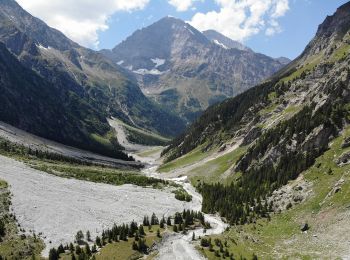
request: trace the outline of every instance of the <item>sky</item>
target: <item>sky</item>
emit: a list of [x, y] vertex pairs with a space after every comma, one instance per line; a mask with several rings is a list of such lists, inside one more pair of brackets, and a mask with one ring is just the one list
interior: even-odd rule
[[129, 36], [136, 30], [147, 26], [166, 16], [172, 16], [182, 19], [201, 31], [210, 29], [214, 29], [228, 37], [241, 42], [255, 51], [274, 57], [279, 57], [283, 56], [292, 59], [296, 58], [302, 51], [315, 34], [318, 26], [328, 15], [332, 15], [340, 5], [344, 4], [348, 0], [16, 0], [21, 6], [35, 16], [43, 20], [52, 27], [57, 28], [73, 40], [86, 47], [94, 49], [111, 49]]

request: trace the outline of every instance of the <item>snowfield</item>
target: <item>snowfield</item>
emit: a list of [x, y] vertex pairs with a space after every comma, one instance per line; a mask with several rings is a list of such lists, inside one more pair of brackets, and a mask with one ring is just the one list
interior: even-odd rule
[[0, 156], [0, 178], [8, 182], [10, 186], [10, 190], [13, 195], [12, 202], [12, 208], [17, 217], [19, 223], [28, 233], [31, 229], [37, 234], [42, 233], [42, 237], [47, 246], [42, 255], [47, 256], [50, 247], [56, 247], [60, 244], [72, 242], [77, 231], [81, 230], [85, 232], [89, 229], [93, 237], [102, 232], [103, 228], [111, 227], [114, 223], [128, 223], [134, 220], [140, 222], [145, 215], [150, 215], [154, 212], [157, 216], [172, 215], [176, 212], [184, 209], [197, 207], [191, 203], [183, 202], [176, 200], [171, 192], [139, 187], [131, 185], [115, 186], [57, 177], [33, 169], [22, 163], [6, 157]]

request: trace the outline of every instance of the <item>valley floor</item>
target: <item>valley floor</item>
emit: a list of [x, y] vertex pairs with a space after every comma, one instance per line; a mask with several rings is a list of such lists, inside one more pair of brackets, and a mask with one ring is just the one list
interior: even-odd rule
[[12, 202], [12, 209], [16, 216], [20, 225], [28, 232], [32, 230], [37, 234], [42, 233], [42, 237], [47, 246], [43, 255], [47, 255], [50, 247], [56, 247], [60, 244], [72, 242], [77, 231], [82, 230], [86, 233], [87, 229], [92, 233], [92, 237], [101, 232], [103, 228], [111, 227], [115, 223], [128, 223], [133, 220], [140, 222], [145, 215], [150, 215], [154, 212], [157, 216], [172, 215], [176, 212], [180, 212], [185, 208], [192, 208], [192, 204], [176, 200], [170, 191], [139, 187], [131, 185], [114, 186], [57, 177], [33, 169], [22, 163], [6, 157], [0, 156], [0, 179], [7, 181], [10, 186], [10, 190], [13, 195]]

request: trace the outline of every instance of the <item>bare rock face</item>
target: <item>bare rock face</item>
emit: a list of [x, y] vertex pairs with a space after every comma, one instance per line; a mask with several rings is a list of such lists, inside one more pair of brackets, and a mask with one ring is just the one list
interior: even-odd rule
[[342, 166], [346, 165], [350, 163], [350, 152], [345, 152], [347, 153], [343, 153], [336, 161], [336, 163], [339, 165], [337, 166]]
[[289, 209], [296, 205], [301, 203], [307, 199], [312, 193], [312, 183], [308, 182], [301, 176], [296, 180], [291, 182], [277, 190], [276, 189], [268, 199], [268, 203], [273, 203], [273, 208], [272, 208], [274, 212], [281, 212]]
[[348, 138], [345, 140], [344, 141], [342, 145], [342, 148], [345, 148], [350, 147], [350, 138]]
[[301, 225], [300, 230], [303, 232], [305, 232], [309, 230], [310, 228], [308, 224], [309, 223], [304, 223], [306, 224]]

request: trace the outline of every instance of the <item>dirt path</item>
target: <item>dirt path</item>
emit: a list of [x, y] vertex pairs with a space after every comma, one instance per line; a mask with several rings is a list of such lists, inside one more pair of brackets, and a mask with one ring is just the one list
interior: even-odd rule
[[176, 200], [171, 192], [139, 187], [131, 185], [115, 186], [62, 178], [35, 170], [22, 163], [6, 157], [0, 156], [0, 178], [8, 182], [10, 186], [10, 190], [13, 195], [12, 202], [12, 209], [17, 217], [19, 223], [26, 231], [34, 230], [36, 234], [41, 233], [47, 247], [42, 255], [47, 256], [48, 250], [61, 244], [72, 242], [77, 231], [81, 230], [85, 232], [89, 229], [93, 237], [107, 227], [111, 227], [115, 223], [128, 223], [134, 220], [140, 222], [145, 215], [150, 215], [154, 212], [157, 216], [172, 215], [184, 209], [190, 209], [197, 206], [192, 203], [187, 203]]

